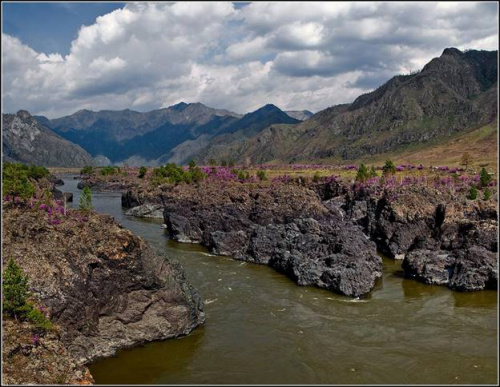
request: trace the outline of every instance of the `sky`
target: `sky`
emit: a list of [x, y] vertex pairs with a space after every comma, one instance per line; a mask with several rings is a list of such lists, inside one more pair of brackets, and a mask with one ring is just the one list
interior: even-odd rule
[[167, 107], [180, 102], [200, 102], [208, 106], [243, 113], [252, 111], [271, 102], [284, 110], [308, 110], [316, 112], [337, 104], [353, 102], [355, 98], [380, 86], [393, 76], [417, 71], [446, 48], [498, 50], [498, 6], [496, 2], [302, 2], [233, 2], [79, 3], [14, 3], [2, 2], [2, 113], [13, 113], [20, 109], [53, 118], [71, 114], [81, 109], [98, 110], [128, 109], [146, 111]]

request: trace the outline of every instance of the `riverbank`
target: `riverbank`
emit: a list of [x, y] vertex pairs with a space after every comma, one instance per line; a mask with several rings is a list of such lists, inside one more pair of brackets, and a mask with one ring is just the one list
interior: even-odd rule
[[[53, 330], [37, 332], [31, 324], [6, 318], [3, 322], [5, 345], [3, 355], [4, 382], [9, 384], [28, 383], [55, 384], [93, 381], [85, 365], [100, 358], [114, 355], [117, 350], [149, 342], [186, 335], [205, 321], [204, 307], [196, 290], [187, 282], [182, 268], [179, 264], [153, 252], [146, 242], [125, 229], [110, 216], [89, 211], [64, 209], [62, 203], [51, 199], [24, 199], [6, 196], [3, 201], [3, 235], [2, 256], [4, 266], [11, 257], [28, 277], [33, 300], [53, 324]], [[45, 187], [51, 183], [41, 181]], [[37, 334], [36, 344], [32, 339]]]

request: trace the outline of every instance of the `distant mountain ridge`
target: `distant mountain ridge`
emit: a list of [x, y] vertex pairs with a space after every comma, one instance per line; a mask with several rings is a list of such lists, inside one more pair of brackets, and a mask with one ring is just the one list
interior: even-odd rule
[[[208, 139], [224, 134], [229, 134], [237, 132], [247, 137], [256, 134], [272, 123], [297, 123], [301, 121], [291, 117], [273, 105], [267, 105], [256, 111], [243, 115], [237, 114], [226, 110], [210, 108], [200, 103], [188, 103], [183, 102], [168, 108], [142, 113], [130, 110], [116, 111], [105, 110], [97, 112], [86, 110], [81, 110], [69, 116], [50, 120], [42, 116], [36, 117], [42, 122], [49, 126], [57, 133], [63, 137], [81, 146], [94, 156], [105, 156], [113, 162], [124, 162], [138, 160], [142, 162], [155, 164], [156, 159], [168, 159], [168, 155], [175, 147], [188, 141], [194, 141], [199, 138]], [[181, 162], [187, 162], [184, 158]]]
[[80, 147], [61, 137], [45, 126], [40, 123], [25, 110], [21, 110], [14, 114], [2, 114], [2, 141], [3, 153], [2, 157], [3, 161], [16, 162], [39, 165], [49, 167], [82, 167], [86, 165], [93, 165], [93, 160], [89, 153]]
[[[312, 117], [297, 125], [272, 125], [251, 138], [227, 143], [217, 153], [240, 162], [248, 161], [258, 163], [275, 161], [286, 162], [298, 162], [316, 160], [332, 162], [358, 159], [365, 156], [386, 153], [413, 144], [419, 144], [434, 139], [444, 139], [456, 133], [461, 133], [493, 123], [498, 116], [497, 81], [498, 68], [496, 51], [472, 51], [462, 52], [455, 48], [444, 49], [441, 56], [430, 61], [418, 74], [396, 76], [374, 91], [360, 96], [351, 104], [333, 106], [317, 113]], [[204, 163], [210, 155], [200, 152], [200, 162]]]

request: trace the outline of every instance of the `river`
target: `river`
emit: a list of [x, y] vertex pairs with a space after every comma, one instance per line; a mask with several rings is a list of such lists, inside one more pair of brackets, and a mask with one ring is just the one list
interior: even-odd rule
[[[458, 293], [443, 287], [426, 285], [402, 277], [400, 262], [384, 258], [384, 275], [367, 299], [354, 300], [322, 289], [298, 286], [286, 277], [267, 267], [211, 255], [202, 246], [177, 243], [169, 239], [159, 220], [145, 220], [124, 216], [119, 193], [94, 193], [93, 200], [96, 211], [110, 213], [125, 227], [146, 240], [156, 251], [180, 262], [185, 269], [187, 278], [205, 300], [206, 324], [186, 337], [152, 343], [139, 347], [120, 351], [117, 356], [98, 361], [88, 366], [97, 384], [452, 384], [497, 384], [497, 364], [498, 348], [497, 291]], [[80, 191], [76, 186], [79, 181], [66, 176], [61, 190], [74, 193], [74, 206], [78, 205]]]

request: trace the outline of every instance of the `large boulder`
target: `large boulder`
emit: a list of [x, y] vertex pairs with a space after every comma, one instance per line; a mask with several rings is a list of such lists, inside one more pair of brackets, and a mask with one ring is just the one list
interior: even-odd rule
[[156, 218], [163, 219], [163, 206], [159, 204], [144, 204], [132, 208], [126, 211], [124, 215], [137, 217], [142, 218]]

